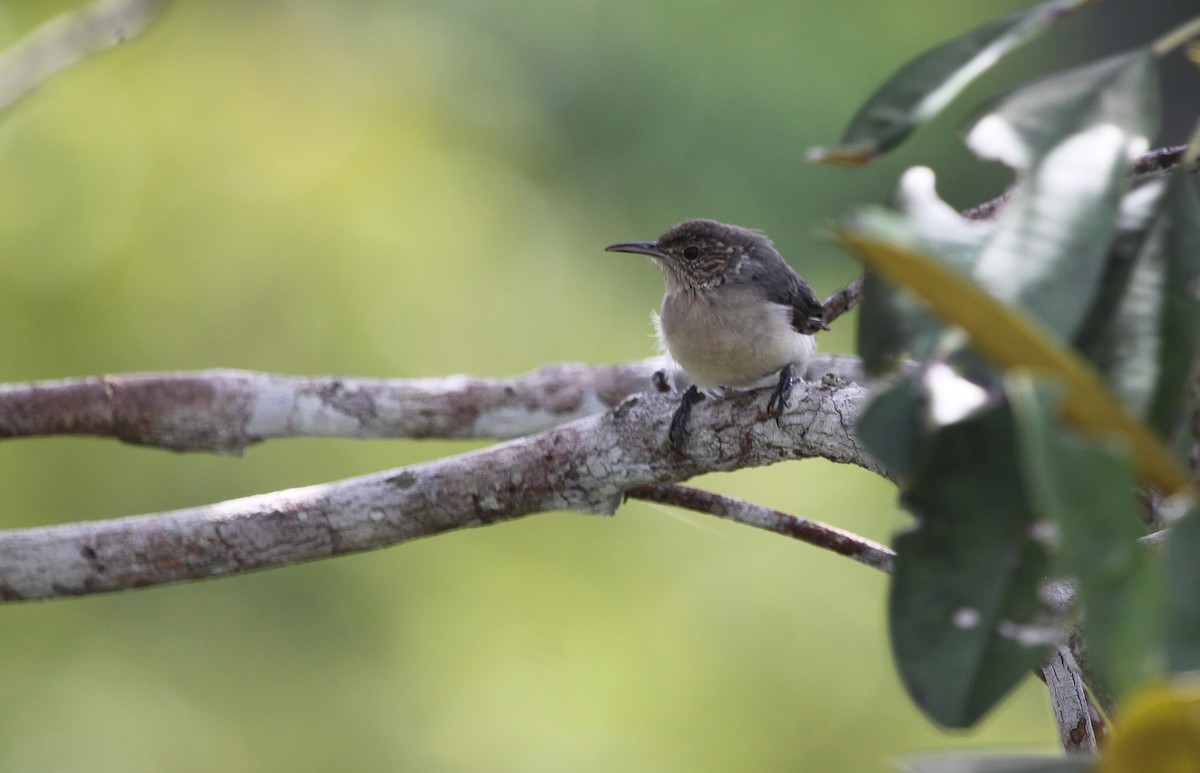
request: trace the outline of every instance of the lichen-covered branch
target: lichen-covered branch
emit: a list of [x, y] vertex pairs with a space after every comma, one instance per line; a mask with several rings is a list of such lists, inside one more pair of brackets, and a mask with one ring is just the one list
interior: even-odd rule
[[867, 394], [861, 385], [800, 385], [779, 425], [764, 411], [765, 395], [757, 390], [699, 404], [693, 412], [685, 455], [674, 453], [667, 442], [667, 427], [676, 403], [675, 395], [646, 393], [629, 397], [612, 410], [478, 451], [361, 477], [159, 514], [0, 532], [0, 598], [10, 601], [73, 596], [215, 577], [381, 547], [457, 529], [489, 524], [547, 510], [612, 513], [628, 490], [650, 483], [682, 480], [707, 472], [766, 465], [789, 459], [820, 457], [883, 472], [856, 441], [850, 427]]
[[[129, 443], [185, 451], [240, 452], [250, 445], [271, 438], [310, 436], [368, 438], [511, 438], [538, 432], [563, 423], [608, 410], [632, 394], [668, 388], [652, 378], [664, 365], [659, 357], [611, 366], [556, 364], [513, 378], [483, 378], [463, 375], [420, 379], [385, 379], [291, 376], [232, 370], [91, 377], [0, 386], [0, 438], [54, 435], [87, 435], [113, 437]], [[809, 380], [819, 380], [827, 371], [854, 382], [862, 379], [862, 367], [857, 357], [826, 355], [815, 358], [809, 369]]]

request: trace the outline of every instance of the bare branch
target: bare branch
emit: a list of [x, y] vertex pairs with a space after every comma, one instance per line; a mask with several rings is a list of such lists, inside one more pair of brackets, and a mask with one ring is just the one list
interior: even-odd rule
[[[1062, 645], [1048, 657], [1041, 669], [1041, 674], [1049, 690], [1063, 747], [1067, 752], [1097, 753], [1097, 739], [1093, 719], [1094, 708], [1089, 701], [1074, 658], [1068, 646]], [[1099, 712], [1094, 715], [1099, 719]]]
[[825, 324], [829, 324], [833, 321], [858, 305], [863, 300], [863, 288], [864, 278], [861, 274], [844, 287], [827, 297], [823, 303]]
[[895, 553], [884, 545], [839, 528], [733, 498], [677, 484], [658, 483], [638, 487], [627, 491], [627, 497], [671, 505], [712, 515], [790, 537], [833, 552], [889, 574], [893, 571]]
[[[512, 438], [536, 432], [610, 409], [632, 394], [667, 388], [652, 378], [664, 365], [660, 358], [609, 366], [558, 363], [516, 378], [490, 379], [462, 375], [421, 380], [286, 376], [234, 370], [93, 377], [0, 386], [0, 438], [67, 434], [114, 437], [129, 443], [185, 451], [240, 452], [250, 445], [271, 438], [310, 436], [373, 438]], [[815, 358], [808, 372], [814, 381], [830, 371], [847, 380], [861, 381], [863, 369], [857, 357], [830, 355]]]
[[962, 216], [971, 220], [992, 220], [998, 217], [1003, 209], [1017, 192], [1019, 186], [1013, 185], [998, 196], [961, 212]]
[[673, 395], [645, 394], [631, 397], [609, 412], [483, 450], [357, 478], [154, 515], [0, 532], [0, 598], [11, 601], [81, 595], [220, 576], [381, 547], [452, 530], [489, 524], [547, 510], [613, 513], [627, 490], [650, 483], [685, 479], [702, 473], [775, 463], [783, 460], [818, 456], [882, 472], [851, 435], [853, 419], [867, 395], [864, 387], [810, 384], [799, 389], [780, 426], [766, 413], [761, 389], [699, 404], [693, 413], [685, 456], [672, 452], [665, 437], [676, 399]]
[[81, 10], [57, 16], [38, 28], [0, 55], [0, 111], [4, 110], [55, 74], [93, 53], [112, 47], [141, 33], [158, 15], [166, 4], [166, 0], [101, 0]]
[[[1130, 168], [1130, 177], [1135, 180], [1142, 180], [1165, 175], [1181, 163], [1187, 146], [1173, 146], [1153, 149], [1140, 156]], [[962, 216], [974, 220], [991, 220], [996, 218], [1020, 187], [1014, 184], [999, 196], [963, 211]], [[1200, 173], [1200, 164], [1194, 161], [1187, 164], [1187, 171], [1192, 174]]]
[[[1135, 179], [1144, 179], [1164, 175], [1172, 170], [1182, 161], [1187, 146], [1181, 145], [1153, 149], [1142, 155], [1133, 166], [1132, 172]], [[1188, 171], [1193, 174], [1200, 170], [1197, 164], [1193, 163], [1188, 165]]]
[[[894, 567], [895, 554], [889, 548], [844, 530], [739, 500], [676, 484], [659, 483], [647, 485], [628, 490], [629, 497], [673, 505], [695, 511], [707, 513], [795, 538], [813, 545], [824, 548], [890, 574]], [[1047, 685], [1064, 749], [1069, 752], [1096, 753], [1098, 738], [1104, 738], [1108, 730], [1101, 712], [1087, 693], [1074, 657], [1066, 644], [1050, 655], [1037, 673]]]

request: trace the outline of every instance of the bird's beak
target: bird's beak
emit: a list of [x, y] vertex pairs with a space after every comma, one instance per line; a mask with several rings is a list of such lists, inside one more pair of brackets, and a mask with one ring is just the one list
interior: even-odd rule
[[656, 242], [627, 242], [610, 245], [606, 247], [604, 251], [630, 253], [646, 255], [656, 259], [667, 259], [668, 256], [658, 249]]

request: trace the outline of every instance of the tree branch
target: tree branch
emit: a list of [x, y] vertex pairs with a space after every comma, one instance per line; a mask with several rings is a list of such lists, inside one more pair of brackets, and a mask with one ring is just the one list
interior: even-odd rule
[[852, 436], [853, 419], [866, 398], [866, 389], [857, 385], [832, 386], [813, 383], [800, 388], [779, 425], [765, 411], [762, 389], [696, 405], [684, 456], [673, 452], [665, 437], [676, 399], [674, 395], [646, 394], [632, 396], [607, 413], [585, 418], [543, 433], [466, 454], [351, 479], [153, 515], [0, 532], [0, 599], [11, 601], [82, 595], [222, 576], [396, 544], [424, 536], [503, 521], [549, 509], [612, 514], [626, 491], [650, 483], [682, 480], [700, 474], [817, 456], [883, 473]]
[[861, 274], [845, 286], [827, 297], [823, 303], [824, 313], [824, 321], [827, 325], [858, 305], [863, 300], [863, 292], [864, 276]]
[[166, 5], [166, 0], [101, 0], [82, 9], [55, 17], [27, 35], [0, 55], [0, 111], [5, 110], [53, 75], [92, 54], [116, 45], [141, 33], [158, 15]]
[[[0, 386], [0, 438], [52, 435], [87, 435], [113, 437], [128, 443], [185, 451], [239, 452], [265, 439], [302, 436], [380, 438], [512, 438], [538, 432], [563, 423], [610, 409], [632, 394], [668, 388], [652, 378], [664, 366], [660, 357], [611, 366], [555, 364], [516, 378], [489, 379], [462, 375], [422, 379], [383, 379], [287, 376], [234, 370], [93, 377]], [[830, 371], [851, 382], [864, 379], [858, 357], [826, 355], [814, 358], [807, 375], [813, 381]]]
[[636, 487], [627, 492], [627, 497], [665, 504], [712, 515], [790, 537], [814, 546], [825, 549], [886, 573], [892, 573], [896, 553], [885, 546], [850, 532], [819, 521], [810, 520], [733, 498], [677, 484], [658, 483]]
[[1102, 736], [1104, 726], [1099, 714], [1089, 700], [1080, 675], [1078, 666], [1067, 645], [1061, 645], [1048, 657], [1041, 669], [1041, 675], [1049, 691], [1063, 747], [1067, 752], [1097, 753], [1097, 723], [1100, 727]]
[[[842, 529], [736, 499], [676, 484], [658, 483], [632, 488], [627, 493], [628, 497], [661, 503], [709, 514], [787, 536], [833, 552], [889, 574], [894, 572], [895, 553], [885, 546]], [[1098, 738], [1103, 739], [1107, 732], [1103, 716], [1086, 692], [1079, 668], [1068, 645], [1060, 645], [1036, 673], [1047, 686], [1064, 750], [1071, 752], [1096, 753]]]
[[[1139, 181], [1165, 175], [1181, 163], [1186, 147], [1181, 145], [1153, 149], [1141, 155], [1130, 167], [1130, 178]], [[1019, 189], [1019, 185], [1013, 185], [997, 197], [965, 210], [961, 214], [966, 218], [973, 220], [991, 220], [996, 218]], [[1188, 164], [1187, 171], [1192, 174], [1200, 173], [1200, 163], [1193, 162]]]

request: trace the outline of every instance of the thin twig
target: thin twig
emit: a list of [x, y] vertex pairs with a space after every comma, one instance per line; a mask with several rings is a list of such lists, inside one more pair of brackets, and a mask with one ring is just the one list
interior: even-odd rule
[[627, 491], [627, 497], [671, 505], [719, 517], [790, 537], [830, 551], [889, 574], [893, 571], [895, 553], [883, 545], [848, 531], [817, 521], [810, 520], [737, 499], [677, 484], [659, 483], [641, 486]]
[[[1182, 160], [1187, 146], [1180, 145], [1153, 149], [1143, 154], [1131, 165], [1130, 172], [1131, 179], [1139, 181], [1145, 179], [1164, 175], [1176, 167]], [[1014, 185], [997, 197], [965, 210], [961, 213], [965, 218], [973, 220], [986, 220], [995, 219], [1015, 194], [1020, 186]], [[1195, 163], [1188, 163], [1188, 172], [1194, 174], [1200, 171], [1200, 167]]]
[[1018, 186], [1013, 185], [1000, 195], [992, 199], [962, 211], [960, 215], [970, 220], [991, 220], [996, 218], [1018, 190]]
[[861, 274], [845, 286], [827, 297], [823, 303], [824, 313], [824, 320], [827, 325], [858, 305], [862, 301], [863, 293], [864, 276]]
[[[1151, 177], [1164, 175], [1180, 163], [1187, 146], [1181, 145], [1153, 149], [1142, 155], [1134, 164], [1132, 170], [1133, 177], [1139, 180]], [[1196, 169], [1188, 169], [1194, 173]]]

